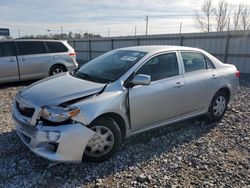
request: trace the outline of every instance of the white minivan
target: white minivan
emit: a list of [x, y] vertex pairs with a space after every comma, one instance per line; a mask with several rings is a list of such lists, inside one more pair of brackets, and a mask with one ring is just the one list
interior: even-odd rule
[[68, 41], [52, 40], [17, 39], [15, 40], [8, 40], [0, 41], [0, 83], [2, 83], [27, 80], [44, 78], [45, 77], [63, 72], [72, 70], [78, 67], [76, 60], [76, 55], [74, 49], [66, 42]]

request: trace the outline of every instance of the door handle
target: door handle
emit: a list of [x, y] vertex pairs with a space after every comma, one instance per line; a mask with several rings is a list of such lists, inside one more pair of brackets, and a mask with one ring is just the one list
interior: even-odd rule
[[212, 79], [216, 79], [217, 77], [214, 73], [212, 76]]
[[24, 57], [19, 57], [18, 60], [21, 61], [25, 61], [28, 60]]
[[12, 58], [7, 59], [11, 62], [12, 62], [16, 61]]
[[176, 82], [174, 85], [175, 88], [179, 88], [183, 86], [185, 84], [181, 82]]

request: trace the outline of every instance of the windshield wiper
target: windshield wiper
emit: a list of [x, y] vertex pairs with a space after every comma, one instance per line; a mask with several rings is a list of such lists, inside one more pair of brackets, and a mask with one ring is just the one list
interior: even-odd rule
[[81, 78], [84, 79], [89, 80], [95, 82], [97, 82], [97, 80], [95, 79], [90, 75], [86, 73], [82, 73], [76, 72], [76, 75]]

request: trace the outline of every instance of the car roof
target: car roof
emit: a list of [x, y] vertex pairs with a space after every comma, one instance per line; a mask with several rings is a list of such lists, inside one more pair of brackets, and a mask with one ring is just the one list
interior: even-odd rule
[[13, 40], [11, 39], [0, 39], [0, 42], [11, 42]]
[[13, 41], [48, 41], [55, 42], [59, 42], [62, 40], [48, 39], [13, 39]]
[[30, 42], [35, 41], [44, 41], [57, 42], [61, 42], [65, 40], [48, 39], [3, 39], [1, 40], [0, 41], [1, 42], [5, 42], [20, 41], [26, 41], [24, 42], [28, 41], [32, 41]]
[[200, 49], [196, 48], [189, 47], [183, 46], [166, 45], [146, 45], [144, 46], [137, 46], [121, 48], [119, 49], [126, 50], [140, 51], [143, 52], [154, 53], [164, 51], [171, 51], [182, 50], [201, 51]]

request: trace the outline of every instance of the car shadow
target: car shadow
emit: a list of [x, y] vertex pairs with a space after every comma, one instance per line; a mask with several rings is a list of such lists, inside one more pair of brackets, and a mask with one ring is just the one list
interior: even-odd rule
[[27, 86], [39, 80], [30, 80], [28, 81], [21, 81], [17, 82], [5, 83], [1, 83], [0, 85], [0, 89], [4, 89], [12, 87], [18, 87]]
[[39, 186], [60, 187], [66, 183], [76, 180], [81, 183], [81, 186], [85, 185], [89, 182], [94, 182], [98, 179], [113, 175], [118, 172], [127, 171], [134, 168], [134, 167], [154, 159], [155, 158], [168, 153], [173, 149], [197, 140], [211, 131], [218, 123], [207, 123], [206, 117], [199, 117], [159, 128], [128, 138], [122, 145], [120, 150], [110, 159], [101, 163], [93, 163], [83, 162], [80, 164], [67, 164], [63, 163], [59, 164], [52, 163], [34, 154], [30, 151], [22, 144], [14, 130], [10, 132], [0, 134], [0, 162], [2, 157], [5, 161], [6, 168], [11, 168], [14, 162], [15, 172], [10, 177], [0, 176], [0, 183], [7, 184], [16, 176], [17, 176], [21, 173], [26, 174], [26, 178], [32, 178], [29, 172], [33, 171], [32, 176], [40, 177], [43, 181], [39, 182], [35, 185]]

